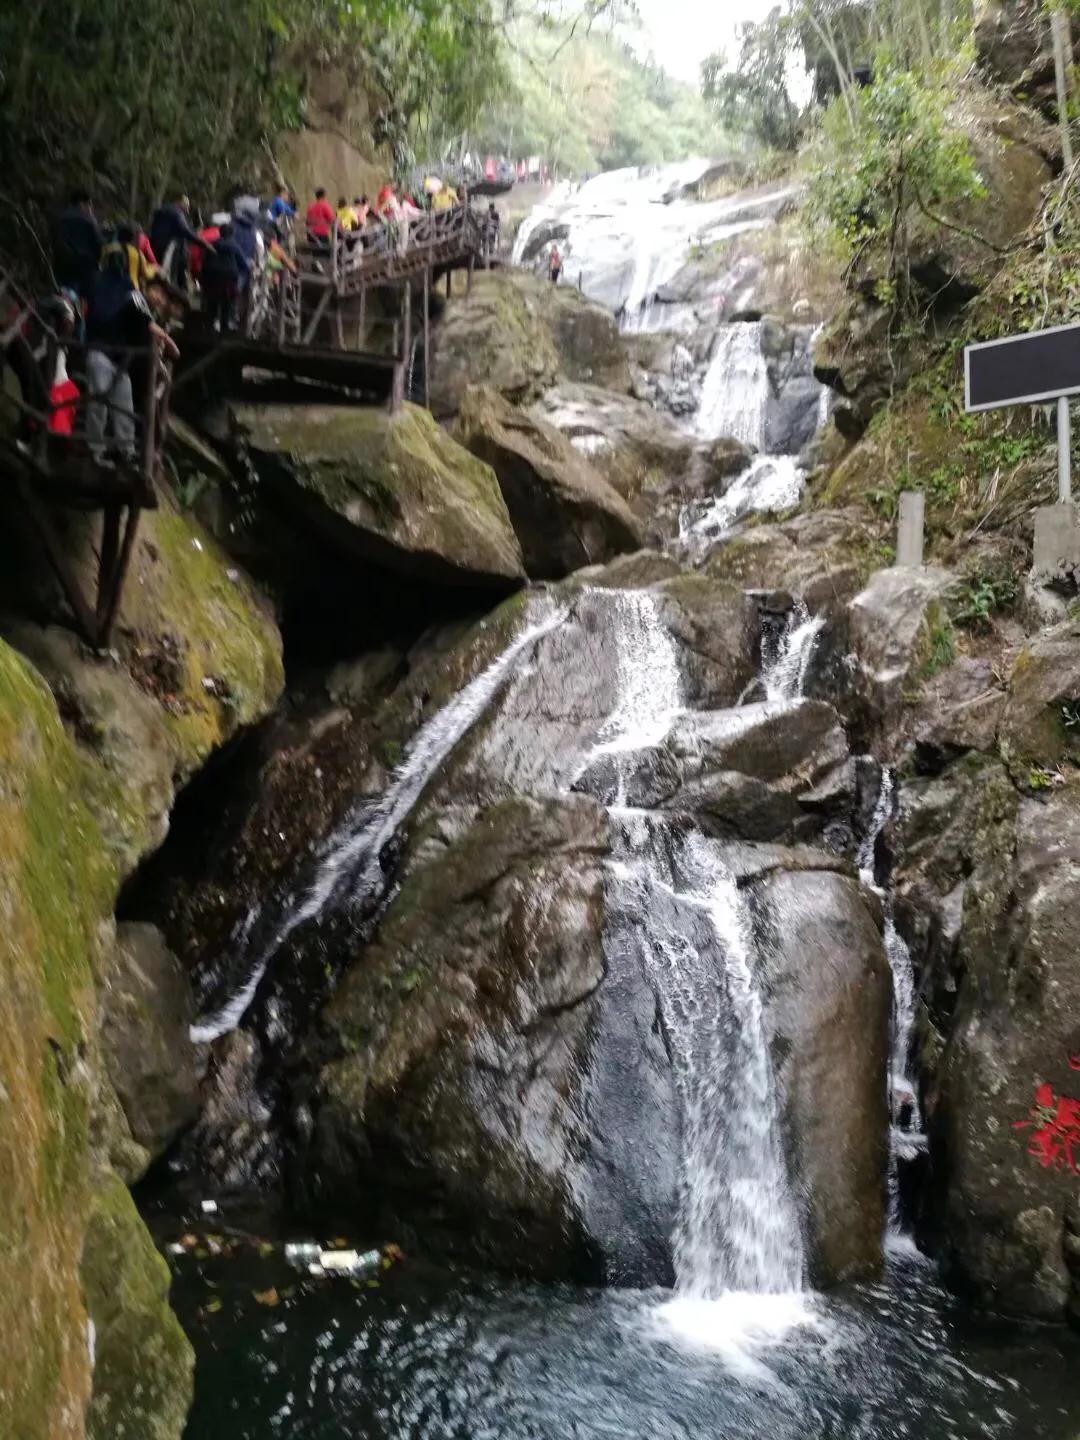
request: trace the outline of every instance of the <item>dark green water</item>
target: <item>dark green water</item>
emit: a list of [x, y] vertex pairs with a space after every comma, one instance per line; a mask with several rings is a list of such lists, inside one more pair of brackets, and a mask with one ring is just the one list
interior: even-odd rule
[[[554, 1440], [765, 1440], [1076, 1440], [1080, 1430], [1080, 1338], [1062, 1330], [975, 1319], [939, 1287], [925, 1262], [897, 1258], [881, 1283], [850, 1287], [806, 1303], [775, 1300], [760, 1319], [781, 1334], [747, 1337], [755, 1296], [709, 1306], [670, 1308], [671, 1294], [514, 1285], [483, 1276], [440, 1269], [412, 1259], [381, 1276], [376, 1289], [361, 1282], [301, 1279], [274, 1254], [243, 1245], [229, 1258], [174, 1257], [174, 1302], [198, 1352], [197, 1397], [186, 1440]], [[275, 1307], [256, 1301], [273, 1286], [281, 1298]]]

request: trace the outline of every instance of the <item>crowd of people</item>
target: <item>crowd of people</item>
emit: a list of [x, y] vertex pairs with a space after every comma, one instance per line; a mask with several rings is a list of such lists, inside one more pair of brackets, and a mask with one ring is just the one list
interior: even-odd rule
[[[51, 238], [55, 288], [14, 324], [8, 314], [4, 358], [17, 375], [26, 407], [22, 439], [43, 433], [67, 441], [73, 433], [78, 406], [85, 400], [85, 431], [90, 453], [100, 465], [130, 462], [136, 454], [136, 395], [143, 396], [151, 357], [174, 360], [179, 352], [169, 330], [194, 313], [204, 327], [225, 334], [270, 312], [270, 300], [287, 270], [296, 273], [298, 246], [316, 252], [333, 246], [407, 248], [411, 228], [424, 214], [448, 215], [470, 203], [468, 193], [432, 177], [418, 197], [385, 184], [371, 203], [365, 195], [331, 204], [323, 187], [316, 190], [301, 219], [295, 197], [282, 185], [267, 202], [252, 193], [236, 193], [227, 209], [195, 215], [187, 196], [177, 192], [155, 210], [147, 227], [125, 218], [102, 224], [89, 193], [77, 191], [53, 218]], [[485, 253], [494, 254], [499, 242], [500, 218], [493, 203], [482, 218]]]

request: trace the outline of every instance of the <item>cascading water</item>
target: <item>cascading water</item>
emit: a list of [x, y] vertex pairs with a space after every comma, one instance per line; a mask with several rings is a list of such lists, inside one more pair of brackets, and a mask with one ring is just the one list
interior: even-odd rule
[[697, 420], [698, 433], [707, 438], [729, 436], [757, 450], [764, 449], [768, 378], [766, 362], [762, 349], [760, 322], [742, 322], [726, 325], [719, 330], [713, 354], [705, 377]]
[[889, 1218], [890, 1238], [895, 1239], [905, 1236], [899, 1185], [899, 1165], [914, 1160], [926, 1147], [915, 1083], [909, 1073], [916, 993], [914, 973], [909, 948], [896, 928], [891, 893], [876, 882], [876, 844], [892, 813], [894, 798], [894, 780], [890, 770], [883, 767], [879, 794], [871, 821], [858, 853], [858, 865], [861, 881], [881, 896], [885, 914], [884, 941], [893, 981], [893, 1019], [889, 1077], [890, 1115]]
[[818, 639], [825, 623], [824, 616], [811, 616], [805, 601], [798, 599], [795, 604], [781, 632], [773, 637], [766, 636], [763, 642], [761, 685], [767, 702], [776, 703], [799, 699], [803, 694], [808, 671]]
[[[796, 1207], [784, 1163], [775, 1090], [746, 903], [723, 857], [723, 846], [693, 830], [674, 839], [666, 820], [621, 808], [623, 777], [620, 770], [620, 804], [610, 812], [618, 842], [612, 872], [616, 909], [630, 916], [643, 966], [653, 985], [675, 1067], [683, 1115], [683, 1150], [674, 1248], [678, 1296], [688, 1302], [716, 1301], [733, 1292], [775, 1296], [801, 1290], [803, 1261]], [[649, 592], [630, 592], [617, 599], [618, 702], [593, 753], [615, 752], [628, 764], [632, 753], [660, 744], [681, 707], [681, 681], [675, 647]]]
[[[416, 734], [385, 793], [378, 802], [356, 812], [334, 837], [305, 897], [287, 910], [252, 964], [244, 965], [245, 979], [232, 996], [217, 1009], [199, 1019], [190, 1031], [194, 1043], [210, 1043], [237, 1027], [250, 1006], [272, 959], [298, 927], [319, 917], [333, 899], [348, 885], [353, 902], [373, 896], [384, 883], [379, 853], [407, 817], [433, 774], [485, 709], [523, 652], [563, 622], [565, 610], [556, 610], [522, 631], [498, 657], [433, 717]], [[249, 922], [244, 929], [251, 936], [257, 929]]]

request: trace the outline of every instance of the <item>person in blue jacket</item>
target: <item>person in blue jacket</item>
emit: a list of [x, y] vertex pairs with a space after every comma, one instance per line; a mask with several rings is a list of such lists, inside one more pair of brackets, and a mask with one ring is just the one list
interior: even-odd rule
[[204, 318], [210, 327], [226, 333], [232, 328], [237, 303], [250, 273], [250, 264], [234, 235], [234, 224], [230, 222], [221, 227], [220, 237], [204, 258], [201, 274]]

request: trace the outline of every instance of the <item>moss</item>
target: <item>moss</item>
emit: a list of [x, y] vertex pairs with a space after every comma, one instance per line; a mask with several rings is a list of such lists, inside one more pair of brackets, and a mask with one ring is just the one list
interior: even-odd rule
[[[384, 556], [387, 544], [410, 556], [427, 555], [463, 571], [515, 579], [522, 576], [521, 552], [494, 472], [446, 433], [426, 411], [407, 404], [398, 416], [370, 408], [275, 406], [240, 411], [240, 420], [263, 477], [280, 501], [301, 509], [308, 522], [334, 528], [342, 543], [360, 549], [374, 541]], [[335, 517], [345, 524], [338, 530]]]
[[88, 1311], [95, 1328], [96, 1356], [94, 1394], [89, 1413], [89, 1440], [179, 1440], [192, 1396], [194, 1357], [190, 1346], [168, 1304], [170, 1273], [139, 1217], [126, 1187], [115, 1177], [108, 1177], [93, 1196], [81, 1267]]
[[66, 1412], [79, 1413], [89, 1382], [78, 1277], [78, 1264], [89, 1164], [90, 1083], [83, 1056], [92, 1041], [93, 981], [100, 923], [110, 911], [116, 878], [87, 800], [87, 769], [65, 734], [50, 694], [29, 666], [0, 642], [0, 953], [0, 1005], [5, 1021], [0, 1040], [0, 1312], [0, 1434], [45, 1440], [67, 1433]]
[[[190, 517], [164, 511], [155, 516], [153, 539], [163, 558], [157, 602], [160, 627], [173, 626], [183, 637], [183, 692], [179, 708], [166, 712], [166, 723], [182, 747], [189, 770], [238, 727], [260, 717], [277, 699], [285, 685], [280, 639], [274, 623], [246, 578], [230, 566], [216, 545]], [[221, 682], [208, 690], [204, 682], [209, 677]]]

